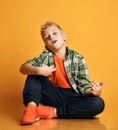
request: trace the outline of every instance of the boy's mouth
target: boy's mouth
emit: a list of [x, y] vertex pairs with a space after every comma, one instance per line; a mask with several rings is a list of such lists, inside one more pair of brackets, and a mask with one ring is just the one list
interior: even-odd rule
[[56, 40], [52, 41], [52, 43], [54, 44], [58, 41]]

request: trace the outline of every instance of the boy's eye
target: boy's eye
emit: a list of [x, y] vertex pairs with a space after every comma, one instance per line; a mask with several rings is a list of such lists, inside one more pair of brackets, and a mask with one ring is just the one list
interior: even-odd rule
[[56, 32], [52, 33], [55, 35], [58, 33]]
[[47, 35], [45, 38], [45, 40], [49, 40], [50, 39], [50, 35]]
[[[52, 37], [49, 35], [45, 37], [45, 40], [48, 40]], [[57, 33], [58, 32], [53, 32], [52, 35], [56, 35]]]
[[45, 40], [48, 40], [49, 39], [49, 35], [48, 37], [45, 37]]

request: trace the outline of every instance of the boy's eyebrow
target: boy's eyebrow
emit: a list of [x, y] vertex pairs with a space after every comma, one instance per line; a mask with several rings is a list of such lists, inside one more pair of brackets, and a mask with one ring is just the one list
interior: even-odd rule
[[[54, 29], [54, 30], [51, 31], [53, 32], [58, 31], [56, 30], [58, 29]], [[47, 35], [49, 35], [48, 33]]]

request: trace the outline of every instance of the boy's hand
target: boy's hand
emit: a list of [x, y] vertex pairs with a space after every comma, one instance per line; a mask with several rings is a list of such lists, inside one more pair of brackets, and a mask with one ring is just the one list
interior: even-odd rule
[[42, 65], [44, 66], [38, 67], [38, 69], [37, 74], [45, 76], [49, 76], [50, 74], [56, 70], [56, 69], [53, 64], [52, 66]]
[[88, 94], [90, 94], [96, 96], [100, 96], [102, 92], [102, 87], [104, 83], [103, 82], [99, 82], [99, 83], [95, 81], [92, 81], [91, 83], [92, 87], [88, 89], [87, 89], [85, 93]]
[[91, 84], [92, 84], [91, 93], [96, 96], [100, 96], [102, 92], [102, 85], [105, 83], [101, 82], [99, 83], [95, 81], [92, 81]]

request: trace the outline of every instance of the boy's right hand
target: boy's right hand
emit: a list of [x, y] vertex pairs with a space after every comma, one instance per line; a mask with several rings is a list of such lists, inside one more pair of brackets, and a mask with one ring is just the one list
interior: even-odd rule
[[40, 67], [37, 67], [37, 75], [49, 76], [50, 74], [56, 70], [55, 66], [54, 65], [50, 66], [44, 65]]

